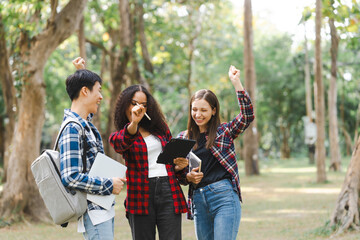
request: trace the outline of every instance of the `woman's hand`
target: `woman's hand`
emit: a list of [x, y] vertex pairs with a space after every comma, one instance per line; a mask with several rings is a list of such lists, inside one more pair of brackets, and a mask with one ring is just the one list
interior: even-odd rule
[[232, 83], [235, 88], [236, 91], [240, 91], [244, 90], [244, 89], [241, 83], [240, 78], [240, 70], [236, 68], [232, 65], [231, 65], [229, 69], [229, 77]]
[[142, 118], [144, 117], [146, 110], [143, 106], [144, 105], [139, 104], [137, 105], [135, 105], [131, 110], [131, 118], [130, 123], [127, 128], [128, 132], [132, 135], [136, 134], [136, 133], [138, 129], [138, 125]]
[[184, 158], [175, 158], [174, 160], [175, 168], [175, 172], [181, 171], [182, 170], [186, 167], [188, 166], [188, 159]]
[[76, 59], [72, 61], [73, 65], [75, 66], [77, 70], [81, 69], [85, 69], [85, 60], [81, 57], [80, 57], [76, 58]]
[[202, 172], [198, 172], [199, 168], [199, 167], [192, 169], [192, 171], [186, 175], [186, 178], [188, 182], [193, 182], [191, 183], [197, 184], [201, 181], [203, 177], [203, 173]]
[[137, 105], [136, 105], [132, 108], [131, 113], [131, 122], [138, 124], [144, 116], [146, 111], [145, 107], [143, 105], [139, 104]]

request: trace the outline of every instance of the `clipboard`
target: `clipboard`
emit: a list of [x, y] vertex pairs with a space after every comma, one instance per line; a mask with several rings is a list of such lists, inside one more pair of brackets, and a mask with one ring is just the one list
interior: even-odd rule
[[[100, 152], [98, 152], [94, 162], [88, 174], [90, 176], [96, 176], [104, 178], [125, 177], [126, 173], [127, 167], [113, 159]], [[108, 210], [110, 209], [115, 199], [115, 194], [107, 195], [103, 195], [87, 194], [87, 200], [88, 200]]]
[[186, 157], [189, 153], [196, 142], [195, 140], [187, 139], [176, 138], [172, 138], [165, 146], [159, 156], [158, 155], [157, 163], [166, 164], [173, 164], [173, 160], [178, 157], [181, 157], [186, 158]]

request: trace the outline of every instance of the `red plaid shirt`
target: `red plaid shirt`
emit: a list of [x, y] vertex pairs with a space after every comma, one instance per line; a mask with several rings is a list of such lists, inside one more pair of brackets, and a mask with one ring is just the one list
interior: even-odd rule
[[[246, 91], [238, 91], [237, 93], [238, 103], [240, 108], [240, 112], [231, 122], [223, 123], [218, 127], [214, 144], [210, 149], [213, 155], [226, 170], [231, 174], [233, 187], [237, 191], [240, 201], [242, 201], [238, 168], [236, 160], [236, 155], [233, 141], [237, 136], [245, 131], [245, 130], [255, 118], [254, 114], [253, 107], [250, 97]], [[188, 214], [188, 219], [193, 219], [193, 214], [194, 212], [192, 199], [193, 193], [193, 188], [190, 184], [188, 194], [188, 206], [190, 210]], [[178, 138], [188, 138], [187, 131], [184, 131], [178, 134]]]
[[[139, 131], [135, 135], [131, 135], [127, 130], [128, 123], [122, 130], [112, 133], [109, 138], [109, 142], [118, 153], [122, 154], [127, 167], [127, 197], [125, 203], [127, 212], [133, 214], [148, 215], [149, 211], [149, 190], [148, 167], [148, 162], [147, 147], [145, 142]], [[181, 178], [182, 171], [176, 174], [173, 165], [166, 165], [166, 169], [168, 174], [174, 205], [175, 213], [178, 214], [187, 212], [187, 206], [185, 198], [177, 178]], [[155, 135], [160, 141], [163, 148], [171, 138], [171, 134], [168, 128], [166, 135]]]

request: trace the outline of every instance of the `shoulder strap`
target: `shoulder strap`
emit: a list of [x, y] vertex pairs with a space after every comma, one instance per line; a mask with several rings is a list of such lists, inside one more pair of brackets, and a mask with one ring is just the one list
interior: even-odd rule
[[82, 155], [83, 171], [81, 172], [85, 173], [86, 171], [86, 167], [87, 163], [86, 158], [86, 153], [88, 150], [88, 143], [87, 145], [85, 130], [81, 124], [77, 119], [71, 118], [67, 118], [62, 124], [55, 142], [53, 150], [54, 150], [55, 152], [58, 147], [58, 145], [59, 139], [63, 131], [67, 125], [71, 122], [73, 122], [77, 124], [81, 127], [82, 131], [82, 139], [84, 146]]

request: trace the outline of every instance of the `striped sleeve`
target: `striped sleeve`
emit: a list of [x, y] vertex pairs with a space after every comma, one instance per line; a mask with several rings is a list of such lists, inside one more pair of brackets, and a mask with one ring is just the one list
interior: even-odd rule
[[255, 118], [253, 107], [249, 94], [245, 91], [237, 91], [237, 93], [238, 103], [240, 108], [240, 112], [227, 126], [229, 129], [233, 139], [234, 139], [240, 134], [245, 131], [245, 130]]
[[[93, 194], [106, 195], [111, 195], [113, 188], [113, 184], [111, 179], [107, 178], [94, 177], [90, 177], [87, 173], [82, 173], [83, 166], [82, 159], [82, 150], [80, 146], [81, 136], [81, 128], [75, 124], [70, 124], [66, 126], [59, 140], [60, 158], [60, 166], [62, 183], [66, 187], [72, 188]], [[90, 164], [88, 160], [86, 164]]]

